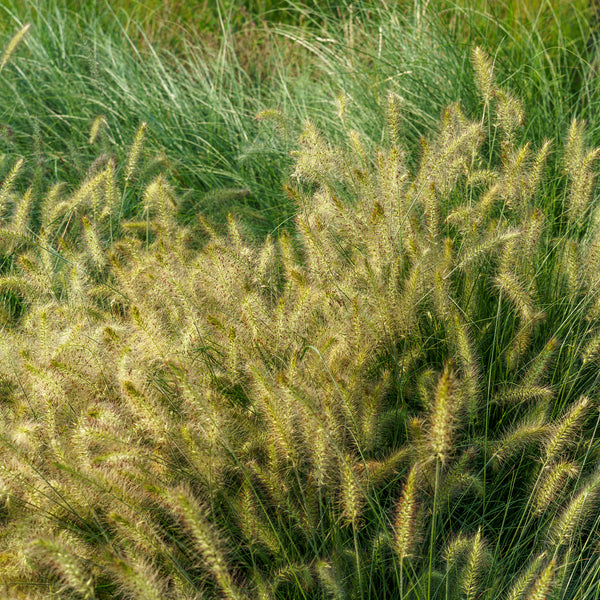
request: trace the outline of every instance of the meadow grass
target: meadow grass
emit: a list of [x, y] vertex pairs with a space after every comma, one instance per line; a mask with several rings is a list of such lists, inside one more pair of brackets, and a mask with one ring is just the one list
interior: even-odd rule
[[437, 20], [425, 2], [406, 10], [364, 2], [333, 19], [306, 7], [299, 19], [256, 34], [269, 39], [271, 75], [245, 68], [226, 29], [220, 46], [200, 49], [185, 38], [185, 53], [141, 44], [118, 19], [109, 25], [87, 14], [6, 4], [19, 33], [1, 60], [0, 104], [6, 122], [0, 205], [2, 329], [0, 333], [0, 585], [6, 598], [252, 599], [299, 598], [595, 599], [600, 583], [598, 504], [600, 500], [598, 370], [600, 355], [600, 210], [595, 199], [596, 143], [593, 22], [583, 7], [569, 14], [531, 3], [531, 26], [512, 3], [498, 15], [494, 53], [474, 45], [492, 19], [478, 6], [446, 5]]
[[[472, 81], [469, 52], [474, 44], [490, 40], [488, 51], [493, 57], [500, 82], [506, 81], [522, 97], [528, 118], [526, 135], [537, 142], [563, 137], [573, 117], [585, 118], [592, 141], [598, 136], [598, 101], [595, 83], [594, 23], [582, 4], [554, 10], [546, 3], [531, 2], [528, 21], [511, 4], [491, 15], [480, 2], [473, 5], [444, 3], [437, 12], [429, 7], [423, 16], [401, 3], [341, 3], [336, 10], [291, 4], [288, 13], [299, 15], [286, 24], [270, 23], [251, 11], [245, 28], [235, 23], [241, 13], [222, 8], [219, 34], [196, 28], [182, 29], [176, 49], [167, 43], [154, 44], [143, 22], [135, 20], [124, 8], [140, 15], [152, 2], [97, 10], [100, 3], [69, 3], [53, 0], [4, 2], [1, 19], [6, 41], [27, 22], [33, 27], [3, 73], [0, 108], [4, 125], [0, 142], [6, 171], [13, 157], [28, 157], [23, 174], [47, 185], [60, 179], [75, 188], [99, 150], [88, 142], [90, 126], [101, 115], [106, 123], [98, 142], [103, 153], [114, 153], [121, 162], [140, 123], [149, 123], [148, 153], [168, 162], [169, 174], [186, 200], [187, 216], [201, 212], [221, 224], [230, 210], [246, 220], [249, 227], [262, 237], [293, 217], [294, 206], [281, 190], [291, 167], [289, 153], [308, 116], [333, 140], [343, 134], [331, 108], [337, 97], [351, 99], [343, 127], [355, 128], [373, 142], [379, 144], [383, 123], [381, 107], [391, 91], [403, 107], [398, 133], [415, 149], [421, 136], [434, 132], [444, 107], [459, 97], [468, 115], [478, 114], [479, 102]], [[260, 111], [277, 109], [283, 116], [278, 125], [289, 134], [282, 137], [254, 118]], [[164, 15], [153, 20], [167, 31], [169, 19]], [[186, 20], [186, 2], [172, 18]]]

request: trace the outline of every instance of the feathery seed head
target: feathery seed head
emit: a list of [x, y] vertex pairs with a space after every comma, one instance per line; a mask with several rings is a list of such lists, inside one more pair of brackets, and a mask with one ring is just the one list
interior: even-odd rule
[[148, 211], [157, 211], [160, 224], [169, 227], [175, 226], [175, 216], [176, 204], [174, 192], [172, 188], [162, 174], [156, 177], [145, 189], [143, 195], [145, 206]]
[[496, 112], [496, 123], [503, 135], [502, 144], [504, 152], [504, 161], [507, 165], [510, 154], [514, 151], [516, 134], [517, 130], [524, 125], [524, 113], [522, 103], [518, 98], [508, 91], [498, 90], [496, 92], [497, 103]]
[[525, 600], [546, 600], [551, 590], [555, 571], [555, 560], [551, 560], [543, 570], [532, 586]]
[[472, 50], [472, 61], [477, 88], [485, 103], [489, 104], [496, 90], [493, 71], [493, 65], [489, 57], [481, 47], [477, 46]]
[[597, 359], [600, 354], [600, 331], [596, 331], [588, 341], [584, 347], [581, 356], [584, 364], [590, 363], [592, 361]]
[[414, 545], [416, 540], [417, 530], [418, 487], [419, 469], [418, 465], [413, 465], [410, 470], [400, 499], [396, 507], [393, 528], [393, 546], [398, 560], [402, 561], [406, 558], [412, 556]]
[[347, 597], [347, 593], [345, 589], [341, 575], [335, 567], [329, 561], [321, 560], [316, 563], [315, 568], [318, 578], [328, 594], [334, 598], [334, 600], [342, 600]]
[[92, 262], [96, 268], [100, 268], [104, 267], [107, 261], [105, 253], [96, 230], [87, 217], [83, 217], [82, 222], [84, 230], [84, 237], [88, 250]]
[[103, 126], [106, 126], [107, 124], [105, 117], [102, 115], [98, 115], [93, 121], [90, 128], [90, 132], [88, 142], [90, 144], [94, 144], [98, 137]]
[[541, 480], [533, 498], [533, 511], [535, 515], [540, 516], [556, 499], [563, 491], [569, 479], [575, 477], [579, 474], [580, 468], [572, 462], [562, 460], [555, 464], [548, 465], [544, 468]]
[[387, 129], [389, 133], [392, 144], [396, 147], [399, 145], [402, 128], [402, 107], [404, 102], [403, 98], [394, 92], [390, 91], [387, 96], [386, 116], [387, 122]]
[[568, 131], [564, 154], [565, 169], [568, 174], [574, 175], [577, 171], [582, 161], [585, 154], [585, 136], [584, 138], [585, 128], [583, 123], [575, 118], [572, 121]]
[[23, 158], [19, 158], [4, 179], [0, 188], [0, 218], [5, 209], [6, 203], [9, 198], [15, 182], [25, 162]]
[[291, 135], [290, 117], [279, 109], [265, 109], [256, 114], [255, 119], [260, 122], [267, 121], [272, 122], [278, 135], [283, 139], [288, 139]]
[[564, 154], [565, 170], [571, 181], [571, 187], [568, 201], [567, 214], [572, 224], [577, 224], [580, 219], [589, 209], [591, 197], [595, 183], [595, 175], [592, 170], [593, 163], [600, 157], [600, 147], [590, 150], [586, 149], [583, 123], [574, 118], [568, 133]]
[[335, 105], [336, 103], [338, 117], [343, 124], [345, 123], [346, 119], [347, 109], [349, 101], [349, 97], [343, 93], [341, 93], [336, 96]]
[[15, 34], [9, 42], [5, 49], [1, 59], [0, 60], [0, 73], [8, 63], [17, 48], [23, 40], [27, 34], [32, 24], [27, 23]]
[[217, 582], [226, 600], [238, 600], [243, 597], [232, 578], [219, 535], [214, 527], [208, 520], [202, 507], [188, 488], [182, 487], [174, 490], [165, 491], [164, 498], [169, 507], [176, 511], [191, 534], [196, 547], [200, 552], [206, 566]]
[[542, 146], [536, 156], [528, 178], [527, 187], [528, 199], [531, 200], [535, 195], [539, 188], [542, 181], [544, 169], [546, 166], [552, 143], [551, 140], [545, 140]]
[[586, 416], [592, 403], [589, 397], [582, 396], [577, 402], [573, 404], [559, 422], [552, 426], [549, 436], [544, 442], [545, 454], [545, 459], [548, 464], [556, 458], [561, 452], [566, 447], [574, 442], [574, 437], [581, 423]]
[[505, 600], [521, 600], [525, 592], [530, 586], [539, 571], [540, 567], [546, 556], [546, 550], [533, 559], [525, 568], [513, 584]]
[[63, 536], [54, 540], [43, 538], [35, 541], [32, 548], [33, 552], [53, 568], [65, 583], [67, 587], [73, 590], [87, 600], [92, 600], [96, 597], [94, 590], [93, 579], [76, 557], [74, 550]]
[[481, 526], [471, 541], [471, 547], [464, 568], [460, 576], [460, 586], [465, 595], [466, 600], [474, 600], [477, 596], [479, 580], [481, 576], [481, 572], [489, 559], [489, 555], [485, 547], [485, 544], [481, 534]]
[[454, 429], [457, 412], [456, 383], [452, 367], [448, 362], [443, 372], [439, 378], [429, 417], [429, 445], [432, 456], [444, 463], [451, 455]]
[[359, 476], [357, 470], [351, 467], [353, 459], [350, 455], [347, 455], [340, 459], [340, 473], [342, 517], [345, 522], [355, 527], [358, 525], [362, 512], [363, 505], [365, 501], [364, 483]]
[[526, 417], [519, 423], [509, 430], [504, 435], [497, 443], [493, 452], [493, 457], [500, 465], [508, 458], [518, 453], [531, 444], [534, 444], [542, 440], [547, 431], [547, 427], [543, 415], [534, 413], [532, 416]]
[[169, 584], [161, 575], [157, 565], [137, 553], [132, 556], [123, 555], [119, 556], [113, 555], [109, 569], [114, 575], [120, 585], [119, 587], [128, 595], [140, 600], [164, 600]]
[[11, 230], [18, 236], [26, 237], [30, 231], [30, 222], [33, 197], [33, 189], [31, 186], [17, 202], [17, 205], [10, 226]]
[[444, 557], [448, 569], [449, 569], [458, 562], [461, 557], [466, 553], [466, 551], [472, 548], [472, 540], [463, 533], [461, 532], [452, 540], [448, 544], [444, 552]]
[[530, 385], [539, 385], [542, 381], [544, 376], [550, 368], [552, 359], [556, 350], [559, 346], [559, 339], [553, 336], [545, 345], [544, 347], [531, 363], [528, 368], [522, 382], [525, 386]]
[[125, 181], [126, 185], [130, 181], [137, 167], [139, 160], [142, 151], [147, 124], [146, 122], [142, 122], [136, 133], [131, 147], [128, 154], [124, 171]]
[[460, 364], [462, 375], [460, 387], [462, 391], [462, 395], [466, 403], [470, 417], [474, 418], [478, 408], [480, 393], [479, 388], [480, 368], [476, 358], [476, 354], [470, 329], [459, 313], [455, 310], [453, 322], [454, 321], [455, 346]]
[[584, 525], [587, 518], [591, 515], [594, 508], [598, 501], [598, 487], [600, 483], [600, 478], [597, 472], [590, 482], [572, 497], [570, 501], [563, 509], [559, 516], [554, 519], [548, 533], [548, 540], [557, 549], [565, 545], [569, 545], [573, 543], [577, 530]]
[[339, 158], [322, 137], [320, 133], [312, 122], [309, 119], [305, 124], [303, 132], [299, 140], [302, 149], [296, 154], [296, 166], [292, 177], [309, 181], [320, 182], [326, 181], [331, 177], [336, 178], [340, 176], [340, 166]]

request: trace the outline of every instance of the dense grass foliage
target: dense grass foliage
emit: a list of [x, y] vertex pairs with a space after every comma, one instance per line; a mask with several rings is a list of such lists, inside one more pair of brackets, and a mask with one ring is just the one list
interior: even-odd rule
[[600, 587], [600, 295], [600, 216], [595, 181], [600, 140], [597, 19], [588, 3], [508, 2], [391, 2], [286, 3], [278, 1], [199, 3], [119, 0], [100, 12], [101, 0], [6, 0], [1, 12], [0, 101], [0, 591], [8, 599], [296, 599], [592, 600]]
[[[592, 141], [599, 141], [595, 23], [584, 3], [508, 2], [503, 4], [478, 2], [442, 3], [434, 10], [429, 2], [349, 2], [290, 5], [286, 14], [298, 15], [281, 24], [261, 18], [258, 4], [248, 3], [248, 14], [222, 6], [218, 33], [191, 24], [155, 44], [148, 23], [165, 33], [172, 25], [153, 1], [110, 3], [113, 10], [99, 11], [101, 1], [81, 3], [58, 0], [7, 0], [0, 15], [5, 42], [25, 23], [31, 23], [30, 31], [4, 71], [0, 93], [0, 154], [6, 154], [5, 172], [16, 157], [27, 157], [22, 178], [49, 185], [63, 180], [74, 189], [85, 176], [87, 167], [98, 151], [88, 143], [89, 129], [97, 117], [104, 116], [103, 151], [122, 161], [141, 121], [149, 124], [148, 152], [167, 159], [170, 178], [194, 209], [221, 223], [231, 211], [262, 237], [290, 220], [295, 207], [281, 191], [290, 169], [290, 142], [300, 133], [304, 120], [310, 117], [332, 141], [341, 135], [331, 104], [340, 93], [351, 99], [348, 123], [378, 144], [383, 124], [381, 108], [392, 90], [402, 102], [402, 135], [412, 152], [421, 136], [434, 133], [444, 107], [459, 98], [469, 116], [478, 114], [480, 104], [474, 89], [469, 55], [473, 44], [488, 44], [499, 79], [518, 91], [528, 115], [526, 138], [541, 144], [545, 138], [561, 139], [574, 116], [586, 120]], [[289, 138], [282, 139], [254, 119], [256, 113], [268, 109], [278, 109], [286, 116]], [[173, 21], [188, 23], [189, 1], [174, 4]]]
[[[179, 222], [177, 195], [163, 173], [150, 175], [142, 160], [146, 124], [139, 127], [122, 165], [101, 154], [75, 192], [55, 186], [40, 195], [33, 185], [23, 194], [14, 187], [22, 162], [14, 162], [0, 189], [3, 225], [0, 235], [6, 266], [0, 284], [6, 303], [0, 350], [2, 408], [0, 474], [2, 505], [0, 580], [6, 598], [358, 598], [594, 598], [600, 582], [597, 510], [600, 492], [598, 425], [600, 210], [593, 202], [594, 165], [600, 151], [589, 147], [582, 122], [573, 119], [563, 143], [521, 144], [525, 120], [519, 97], [496, 82], [490, 57], [477, 48], [472, 58], [481, 111], [472, 119], [454, 102], [444, 111], [438, 134], [424, 140], [417, 166], [408, 161], [400, 135], [403, 113], [393, 89], [380, 109], [387, 123], [378, 144], [352, 126], [346, 97], [338, 98], [338, 136], [331, 140], [308, 120], [298, 142], [288, 194], [296, 204], [295, 226], [261, 242], [247, 241], [243, 226], [230, 217], [225, 235], [200, 219], [203, 234]], [[555, 188], [547, 162], [553, 153], [567, 174], [562, 196], [547, 202]], [[279, 123], [285, 136], [284, 115], [274, 111], [260, 116]]]

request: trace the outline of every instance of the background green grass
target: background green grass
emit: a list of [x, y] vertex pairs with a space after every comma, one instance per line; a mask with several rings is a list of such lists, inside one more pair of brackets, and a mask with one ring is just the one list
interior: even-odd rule
[[[43, 0], [4, 3], [0, 21], [5, 43], [23, 23], [31, 22], [33, 27], [4, 73], [0, 96], [1, 152], [6, 158], [4, 169], [19, 155], [28, 158], [24, 178], [47, 184], [60, 179], [73, 185], [83, 177], [99, 149], [87, 143], [90, 125], [101, 114], [108, 124], [101, 137], [100, 150], [122, 156], [141, 121], [149, 122], [149, 154], [164, 156], [170, 173], [192, 208], [221, 221], [229, 210], [244, 215], [252, 230], [263, 235], [290, 219], [292, 207], [281, 191], [290, 164], [289, 145], [309, 115], [332, 139], [340, 134], [329, 109], [338, 94], [351, 98], [346, 125], [375, 142], [381, 132], [383, 100], [391, 90], [403, 99], [402, 135], [411, 151], [418, 152], [418, 140], [436, 128], [443, 107], [460, 97], [470, 115], [479, 110], [473, 87], [469, 57], [472, 44], [482, 44], [494, 56], [498, 77], [523, 98], [528, 121], [524, 136], [535, 141], [562, 136], [574, 115], [587, 121], [592, 140], [600, 138], [594, 17], [585, 3], [441, 3], [414, 11], [408, 3], [320, 3], [316, 6], [284, 3], [238, 3], [220, 6], [183, 2], [168, 4], [146, 2], [88, 3]], [[288, 137], [283, 137], [254, 118], [263, 109], [279, 109], [287, 120]]]

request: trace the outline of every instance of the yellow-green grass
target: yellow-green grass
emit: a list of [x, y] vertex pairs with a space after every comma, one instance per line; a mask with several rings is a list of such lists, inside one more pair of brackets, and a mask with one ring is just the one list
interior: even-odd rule
[[[593, 17], [583, 3], [566, 12], [564, 3], [442, 4], [351, 3], [335, 14], [293, 7], [298, 17], [269, 27], [264, 19], [241, 31], [233, 15], [199, 43], [189, 32], [176, 43], [148, 29], [139, 5], [122, 3], [110, 18], [48, 2], [9, 4], [1, 71], [2, 159], [0, 175], [0, 583], [7, 598], [246, 598], [595, 599], [600, 580], [598, 557], [598, 408], [600, 220], [595, 181], [599, 124]], [[251, 54], [268, 43], [267, 59], [257, 68]], [[489, 53], [471, 48], [485, 39]]]
[[[231, 598], [591, 599], [598, 589], [599, 413], [598, 409], [600, 210], [594, 203], [594, 166], [599, 152], [588, 144], [585, 128], [575, 119], [562, 141], [522, 144], [525, 119], [519, 97], [496, 82], [490, 57], [478, 49], [472, 55], [481, 113], [470, 119], [456, 103], [444, 111], [438, 134], [425, 138], [417, 167], [412, 167], [396, 133], [401, 114], [392, 92], [382, 110], [388, 123], [376, 144], [348, 126], [348, 115], [340, 103], [337, 141], [308, 121], [299, 139], [288, 193], [297, 206], [293, 227], [260, 241], [247, 241], [243, 227], [230, 217], [225, 235], [200, 222], [206, 242], [197, 250], [198, 229], [178, 223], [176, 193], [162, 174], [135, 190], [130, 185], [140, 173], [145, 126], [140, 127], [121, 166], [105, 159], [98, 161], [75, 193], [55, 188], [45, 194], [17, 192], [4, 178], [1, 243], [13, 266], [0, 280], [1, 290], [19, 299], [19, 315], [7, 303], [0, 343], [1, 402], [0, 455], [1, 526], [0, 581], [6, 598], [192, 599]], [[566, 172], [561, 203], [547, 201], [554, 188], [548, 161], [551, 151]], [[129, 190], [139, 213], [122, 210]]]

